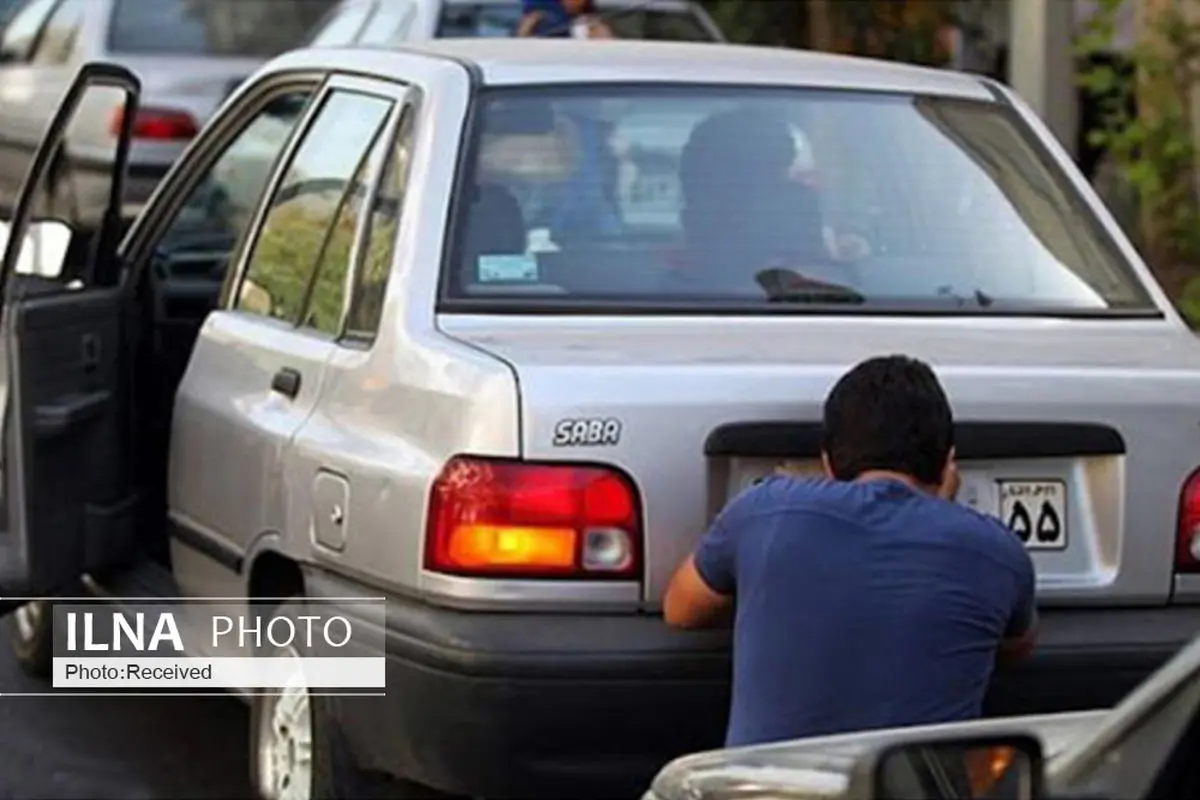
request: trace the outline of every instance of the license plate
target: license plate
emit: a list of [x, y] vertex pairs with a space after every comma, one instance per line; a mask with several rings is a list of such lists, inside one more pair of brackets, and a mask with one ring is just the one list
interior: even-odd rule
[[1029, 550], [1061, 550], [1067, 547], [1066, 508], [1066, 487], [1063, 481], [998, 481], [999, 497], [999, 518], [1022, 539]]

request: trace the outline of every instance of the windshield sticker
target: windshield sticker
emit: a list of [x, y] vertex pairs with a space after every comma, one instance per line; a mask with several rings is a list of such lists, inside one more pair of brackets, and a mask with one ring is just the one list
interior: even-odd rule
[[594, 418], [592, 419], [562, 419], [555, 424], [552, 445], [558, 447], [599, 446], [613, 446], [619, 443], [622, 425], [619, 420], [611, 418]]
[[538, 261], [536, 256], [528, 254], [512, 254], [508, 255], [484, 255], [479, 257], [477, 263], [477, 280], [481, 283], [514, 282], [538, 282], [540, 278]]

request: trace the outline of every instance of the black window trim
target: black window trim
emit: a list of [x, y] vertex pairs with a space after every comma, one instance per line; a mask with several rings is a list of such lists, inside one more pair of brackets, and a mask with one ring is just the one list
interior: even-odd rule
[[371, 214], [371, 205], [387, 160], [386, 148], [381, 159], [368, 173], [364, 171], [362, 185], [367, 188], [361, 200], [360, 215], [356, 220], [348, 258], [346, 273], [343, 277], [341, 305], [338, 319], [332, 332], [320, 330], [307, 320], [318, 285], [320, 275], [338, 220], [355, 192], [354, 176], [369, 166], [372, 155], [382, 143], [385, 147], [391, 141], [394, 130], [394, 120], [397, 115], [397, 103], [391, 98], [391, 105], [373, 134], [339, 200], [329, 225], [322, 238], [321, 246], [316, 254], [296, 323], [296, 328], [335, 340], [344, 336], [350, 305], [351, 291], [350, 277], [359, 254], [359, 245], [363, 232], [368, 226], [366, 219]]
[[[349, 328], [350, 314], [361, 285], [359, 280], [374, 228], [374, 208], [383, 181], [403, 137], [407, 137], [414, 145], [418, 131], [417, 125], [423, 96], [416, 86], [407, 86], [407, 96], [395, 107], [387, 132], [389, 148], [380, 164], [366, 201], [366, 213], [358, 230], [352, 250], [343, 318], [337, 341], [341, 345], [370, 350], [378, 337], [379, 324], [371, 331]], [[394, 262], [395, 245], [400, 233], [413, 159], [410, 154], [402, 175], [397, 174], [397, 180], [404, 188], [396, 212], [397, 221], [392, 243], [391, 256]], [[384, 283], [385, 291], [391, 277], [390, 271]]]
[[[868, 88], [743, 83], [737, 82], [616, 82], [552, 83], [543, 85], [477, 86], [471, 95], [463, 129], [463, 138], [451, 191], [450, 215], [444, 236], [434, 313], [551, 316], [772, 316], [841, 316], [970, 317], [1163, 320], [1167, 316], [1146, 284], [1146, 278], [1128, 259], [1109, 229], [1076, 186], [1060, 174], [1063, 169], [1029, 124], [1011, 104], [996, 101], [950, 94]], [[1103, 247], [1120, 258], [1148, 307], [1144, 308], [1065, 309], [959, 308], [906, 307], [895, 303], [839, 304], [744, 302], [706, 303], [654, 300], [564, 300], [543, 298], [451, 297], [454, 268], [461, 256], [462, 230], [465, 219], [459, 201], [473, 181], [482, 134], [478, 110], [494, 97], [508, 94], [561, 96], [565, 92], [601, 95], [617, 91], [650, 94], [684, 89], [760, 93], [800, 91], [846, 95], [908, 97], [917, 100], [954, 101], [984, 106], [1003, 116], [1030, 147], [1041, 165], [1061, 184], [1060, 190], [1086, 214], [1088, 225]]]

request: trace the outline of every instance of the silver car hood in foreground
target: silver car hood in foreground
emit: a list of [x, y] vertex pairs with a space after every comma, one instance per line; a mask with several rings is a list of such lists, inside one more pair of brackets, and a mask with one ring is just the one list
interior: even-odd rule
[[[1047, 781], [1052, 791], [1063, 791], [1067, 797], [1096, 777], [1098, 767], [1110, 761], [1111, 754], [1136, 731], [1150, 729], [1155, 722], [1175, 715], [1175, 724], [1182, 727], [1193, 713], [1190, 707], [1178, 705], [1175, 699], [1187, 696], [1180, 691], [1194, 687], [1200, 673], [1200, 636], [1111, 709], [1003, 718], [845, 734], [770, 745], [711, 751], [683, 757], [667, 765], [658, 775], [643, 800], [812, 800], [844, 797], [857, 760], [892, 743], [1001, 734], [1029, 734], [1041, 739]], [[1130, 762], [1134, 775], [1124, 786], [1135, 785], [1158, 770], [1156, 763]], [[1190, 716], [1177, 717], [1181, 710]]]
[[774, 745], [705, 752], [678, 759], [660, 772], [644, 800], [702, 800], [709, 798], [748, 800], [755, 798], [785, 800], [822, 800], [842, 797], [846, 791], [852, 769], [859, 758], [883, 745], [913, 739], [977, 735], [1009, 732], [1034, 734], [1042, 740], [1049, 771], [1053, 772], [1055, 758], [1077, 742], [1085, 732], [1096, 727], [1110, 712], [1105, 709], [1074, 713], [981, 720], [976, 722], [914, 727], [816, 738]]

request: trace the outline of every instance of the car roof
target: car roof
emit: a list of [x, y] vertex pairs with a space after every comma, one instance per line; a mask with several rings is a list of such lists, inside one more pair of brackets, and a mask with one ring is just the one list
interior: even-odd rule
[[[693, 42], [670, 42], [635, 40], [602, 41], [514, 38], [434, 39], [385, 49], [452, 60], [475, 66], [486, 85], [543, 85], [559, 83], [677, 83], [806, 86], [943, 95], [988, 100], [995, 98], [979, 77], [947, 70], [926, 68], [880, 60], [780, 48]], [[378, 54], [379, 48], [360, 48]]]

